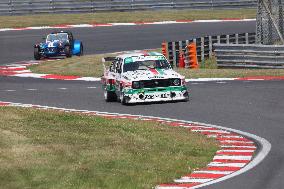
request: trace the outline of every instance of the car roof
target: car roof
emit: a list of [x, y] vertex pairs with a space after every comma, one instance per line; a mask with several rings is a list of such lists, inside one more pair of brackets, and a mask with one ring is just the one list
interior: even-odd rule
[[129, 52], [124, 52], [118, 55], [117, 57], [123, 59], [130, 57], [141, 56], [162, 56], [164, 55], [158, 52], [156, 52], [152, 51], [154, 52], [140, 51], [127, 51]]
[[50, 34], [54, 34], [63, 33], [67, 33], [68, 35], [73, 34], [69, 31], [53, 31], [55, 32], [51, 32]]

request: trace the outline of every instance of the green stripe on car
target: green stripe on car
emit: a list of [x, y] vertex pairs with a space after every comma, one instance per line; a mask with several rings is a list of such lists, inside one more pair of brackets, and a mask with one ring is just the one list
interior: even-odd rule
[[186, 87], [184, 86], [169, 86], [171, 87], [167, 87], [151, 88], [135, 89], [125, 89], [122, 91], [126, 94], [136, 94], [143, 93], [147, 94], [151, 93], [155, 93], [159, 92], [159, 93], [175, 91], [182, 91], [186, 90]]

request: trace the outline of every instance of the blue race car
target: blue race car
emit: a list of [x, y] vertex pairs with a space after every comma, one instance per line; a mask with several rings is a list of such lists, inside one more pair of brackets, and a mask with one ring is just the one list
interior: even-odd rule
[[39, 60], [42, 58], [54, 57], [61, 56], [66, 56], [67, 58], [72, 57], [72, 55], [82, 56], [83, 54], [83, 45], [81, 41], [77, 40], [74, 39], [72, 33], [68, 31], [61, 31], [59, 32], [55, 32], [48, 34], [46, 38], [45, 37], [45, 42], [43, 42], [39, 44], [34, 45], [34, 56], [35, 60]]

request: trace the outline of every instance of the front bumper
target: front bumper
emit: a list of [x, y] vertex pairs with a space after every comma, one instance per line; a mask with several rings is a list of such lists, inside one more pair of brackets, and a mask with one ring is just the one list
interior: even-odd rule
[[189, 94], [185, 86], [181, 86], [179, 87], [173, 87], [161, 88], [141, 89], [131, 89], [127, 90], [127, 88], [124, 92], [124, 97], [127, 103], [135, 103], [154, 102], [173, 101], [177, 101], [188, 100], [189, 96]]
[[53, 56], [65, 56], [65, 53], [63, 49], [57, 48], [49, 48], [51, 49], [46, 48], [48, 49], [43, 49], [41, 52], [42, 56], [52, 57]]

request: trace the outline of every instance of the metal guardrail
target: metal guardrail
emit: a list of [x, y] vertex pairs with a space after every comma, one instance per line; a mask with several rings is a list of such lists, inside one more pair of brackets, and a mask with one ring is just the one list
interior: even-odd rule
[[230, 44], [254, 44], [255, 42], [256, 34], [254, 33], [242, 33], [238, 34], [223, 35], [213, 36], [207, 36], [183, 41], [167, 42], [166, 43], [167, 55], [166, 55], [168, 59], [172, 66], [174, 66], [179, 67], [178, 62], [179, 64], [179, 52], [181, 51], [186, 52], [186, 46], [192, 42], [196, 43], [196, 47], [198, 62], [202, 63], [203, 62], [214, 54], [214, 48], [213, 44], [215, 43]]
[[215, 51], [215, 55], [217, 59], [217, 63], [218, 67], [224, 67], [245, 68], [284, 68], [284, 45], [260, 45], [256, 44], [252, 45], [228, 44], [214, 44]]
[[113, 11], [124, 11], [147, 10], [172, 9], [227, 9], [250, 8], [256, 8], [257, 4], [257, 0], [198, 0], [200, 1], [192, 0], [0, 0], [0, 15], [8, 15], [27, 14], [50, 13], [67, 13], [90, 12]]

